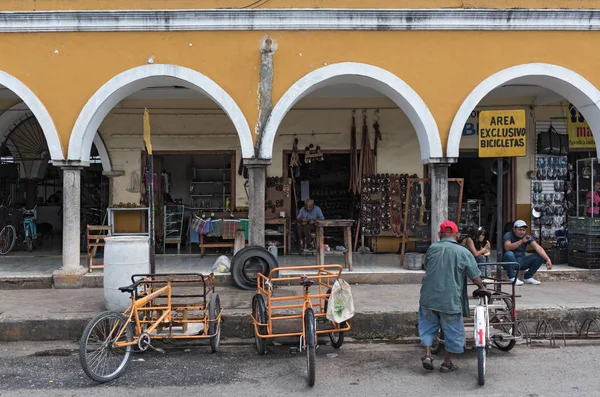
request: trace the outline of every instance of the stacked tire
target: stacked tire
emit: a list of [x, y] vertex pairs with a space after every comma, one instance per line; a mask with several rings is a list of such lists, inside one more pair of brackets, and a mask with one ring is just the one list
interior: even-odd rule
[[234, 255], [231, 261], [231, 272], [234, 284], [238, 287], [245, 290], [254, 290], [257, 286], [257, 276], [260, 272], [267, 277], [273, 268], [278, 267], [277, 261], [273, 255], [265, 248], [256, 246], [249, 246], [241, 249]]

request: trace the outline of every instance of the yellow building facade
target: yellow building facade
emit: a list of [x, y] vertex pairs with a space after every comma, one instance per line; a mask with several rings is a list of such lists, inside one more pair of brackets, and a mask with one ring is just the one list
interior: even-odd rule
[[[262, 224], [265, 216], [251, 216], [264, 207], [264, 191], [251, 189], [264, 183], [264, 169], [269, 177], [287, 175], [286, 155], [297, 137], [300, 151], [309, 143], [331, 152], [349, 149], [351, 111], [366, 109], [369, 127], [377, 115], [383, 131], [376, 167], [380, 173], [405, 173], [431, 177], [435, 207], [446, 207], [443, 196], [435, 198], [448, 176], [448, 165], [456, 162], [463, 152], [477, 149], [476, 136], [464, 134], [474, 109], [518, 108], [527, 110], [528, 131], [535, 131], [535, 122], [563, 116], [570, 102], [584, 115], [597, 141], [600, 137], [600, 60], [595, 50], [600, 44], [600, 8], [595, 1], [511, 1], [473, 0], [467, 8], [448, 0], [414, 1], [238, 0], [202, 1], [172, 0], [87, 2], [82, 0], [3, 1], [0, 7], [0, 83], [7, 93], [1, 98], [0, 135], [6, 138], [17, 121], [28, 114], [36, 117], [47, 145], [46, 159], [62, 169], [64, 219], [63, 236], [63, 273], [68, 277], [84, 272], [79, 266], [80, 174], [89, 164], [93, 144], [106, 174], [110, 179], [110, 203], [139, 201], [139, 191], [130, 188], [133, 173], [140, 168], [140, 154], [143, 149], [141, 116], [144, 108], [151, 110], [154, 151], [172, 154], [184, 151], [221, 151], [233, 154], [236, 164], [243, 159], [249, 168], [250, 194], [242, 178], [236, 179], [231, 207], [249, 207], [252, 222]], [[512, 204], [514, 217], [530, 213], [530, 182], [525, 173], [534, 169], [535, 133], [528, 133], [528, 156], [516, 159]], [[264, 37], [274, 42], [269, 65], [264, 65]], [[261, 98], [267, 91], [271, 106], [261, 109]], [[443, 211], [432, 215], [432, 225], [446, 215]], [[272, 80], [260, 81], [263, 67]]]

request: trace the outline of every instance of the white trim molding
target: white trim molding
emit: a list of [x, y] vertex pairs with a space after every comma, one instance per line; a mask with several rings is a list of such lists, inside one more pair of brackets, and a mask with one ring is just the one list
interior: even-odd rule
[[600, 151], [600, 91], [586, 79], [574, 71], [556, 65], [540, 63], [524, 64], [508, 68], [494, 74], [486, 79], [477, 86], [473, 90], [464, 101], [456, 114], [451, 126], [448, 140], [447, 153], [447, 158], [458, 158], [460, 142], [465, 124], [471, 113], [478, 105], [484, 97], [497, 87], [507, 84], [523, 84], [540, 86], [555, 92], [572, 103], [583, 114], [591, 128], [596, 142], [597, 151]]
[[136, 67], [123, 72], [113, 78], [106, 83], [89, 99], [76, 120], [69, 143], [68, 158], [69, 162], [89, 162], [91, 147], [100, 125], [109, 112], [121, 101], [133, 93], [148, 87], [180, 85], [197, 91], [211, 99], [228, 115], [235, 127], [239, 137], [243, 158], [254, 158], [254, 146], [249, 126], [240, 108], [231, 97], [221, 87], [208, 77], [194, 70], [179, 66], [167, 64], [153, 64]]
[[267, 122], [259, 147], [259, 158], [272, 159], [274, 138], [281, 123], [288, 111], [301, 99], [312, 92], [326, 86], [342, 83], [351, 83], [361, 85], [378, 91], [393, 101], [406, 115], [415, 129], [418, 139], [423, 163], [429, 163], [434, 158], [443, 158], [442, 146], [436, 122], [425, 103], [414, 90], [398, 77], [390, 72], [375, 66], [361, 63], [346, 62], [329, 65], [318, 69], [306, 75], [292, 85], [277, 102]]
[[126, 31], [183, 31], [312, 30], [490, 30], [502, 31], [531, 30], [560, 30], [579, 31], [600, 30], [600, 9], [387, 9], [238, 9], [142, 10], [36, 11], [0, 12], [0, 33], [41, 32], [103, 32]]

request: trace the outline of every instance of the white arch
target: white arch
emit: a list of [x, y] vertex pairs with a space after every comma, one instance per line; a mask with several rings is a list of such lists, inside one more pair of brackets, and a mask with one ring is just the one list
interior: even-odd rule
[[243, 158], [254, 158], [254, 147], [249, 126], [241, 110], [231, 97], [223, 89], [207, 76], [188, 68], [167, 64], [154, 64], [136, 67], [123, 72], [106, 82], [88, 101], [82, 110], [74, 125], [69, 144], [68, 160], [88, 162], [91, 146], [99, 126], [106, 116], [116, 104], [130, 95], [140, 90], [153, 86], [181, 85], [199, 92], [211, 99], [224, 110], [233, 123], [239, 136]]
[[508, 68], [494, 74], [483, 81], [469, 94], [459, 109], [452, 123], [448, 139], [447, 158], [457, 158], [459, 154], [459, 148], [464, 126], [473, 110], [489, 92], [500, 86], [508, 83], [537, 85], [553, 91], [562, 96], [579, 109], [588, 122], [593, 133], [598, 151], [600, 140], [600, 91], [586, 79], [575, 72], [560, 66], [541, 63], [531, 63]]
[[47, 142], [50, 155], [52, 160], [65, 160], [57, 130], [51, 117], [45, 107], [39, 99], [26, 85], [16, 78], [0, 70], [0, 84], [6, 87], [19, 97], [35, 116], [41, 127]]
[[94, 137], [93, 142], [97, 150], [100, 157], [104, 173], [105, 172], [112, 172], [112, 167], [110, 157], [99, 131], [98, 131]]
[[412, 88], [394, 74], [375, 66], [359, 63], [347, 62], [334, 64], [320, 68], [306, 75], [296, 82], [288, 89], [275, 106], [270, 116], [260, 143], [259, 158], [272, 158], [274, 138], [281, 122], [289, 110], [301, 99], [313, 91], [326, 86], [342, 83], [350, 83], [362, 85], [376, 90], [385, 95], [396, 103], [398, 107], [404, 111], [414, 127], [419, 141], [422, 162], [426, 163], [435, 158], [443, 158], [443, 152], [438, 130], [435, 120], [424, 102]]
[[[20, 102], [0, 114], [0, 143], [4, 142], [7, 136], [15, 125], [20, 121], [33, 114], [25, 102]], [[98, 131], [93, 141], [97, 149], [103, 166], [103, 171], [108, 172], [112, 172], [112, 167], [109, 154]], [[39, 175], [42, 168], [39, 164], [37, 165], [34, 164], [34, 168], [31, 174], [40, 178], [44, 176]], [[24, 174], [22, 177], [26, 177]]]

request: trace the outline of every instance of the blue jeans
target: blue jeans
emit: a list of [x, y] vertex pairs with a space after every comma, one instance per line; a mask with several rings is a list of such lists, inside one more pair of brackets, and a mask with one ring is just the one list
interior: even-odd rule
[[420, 307], [418, 314], [418, 328], [421, 341], [424, 346], [432, 346], [440, 328], [444, 331], [444, 344], [445, 350], [451, 353], [463, 353], [465, 342], [465, 332], [462, 313], [449, 314], [431, 310]]
[[[520, 270], [527, 270], [524, 276], [525, 279], [532, 278], [533, 276], [541, 266], [544, 262], [544, 260], [539, 254], [535, 253], [521, 257], [517, 257], [513, 251], [509, 251], [504, 253], [503, 258], [503, 262], [517, 262], [520, 266]], [[516, 270], [514, 265], [512, 266], [504, 265], [508, 278], [512, 278], [516, 277]]]

